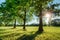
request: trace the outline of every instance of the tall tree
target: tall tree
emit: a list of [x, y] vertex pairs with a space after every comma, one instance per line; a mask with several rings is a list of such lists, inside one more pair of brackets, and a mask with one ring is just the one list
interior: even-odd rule
[[18, 6], [21, 6], [21, 10], [24, 12], [23, 16], [24, 26], [23, 24], [23, 29], [26, 30], [25, 26], [26, 22], [26, 14], [28, 11], [30, 5], [29, 4], [29, 0], [18, 0], [17, 2]]
[[[6, 0], [7, 12], [8, 10], [13, 17], [14, 21], [14, 29], [16, 26], [16, 18], [20, 15], [20, 17], [22, 17], [22, 18], [24, 22], [23, 30], [24, 29], [25, 30], [26, 18], [26, 13], [28, 12], [29, 6], [29, 0], [11, 0], [13, 1], [9, 0]], [[23, 13], [24, 12], [23, 16], [21, 15], [20, 14], [19, 12], [20, 12], [21, 9]], [[9, 11], [8, 9], [9, 7]], [[13, 11], [13, 12], [12, 13], [12, 11]]]
[[[16, 5], [14, 5], [13, 1], [14, 2], [14, 0], [12, 1], [11, 0], [6, 0], [5, 5], [3, 5], [4, 8], [2, 9], [2, 12], [3, 12], [3, 17], [5, 17], [6, 20], [3, 21], [7, 24], [7, 23], [9, 23], [10, 21], [14, 21], [14, 28], [16, 28], [16, 19], [18, 17], [16, 13], [17, 13], [17, 11], [15, 7], [16, 7]], [[4, 11], [3, 11], [4, 10]], [[16, 11], [15, 10], [16, 10]], [[9, 22], [8, 21], [9, 21]]]
[[39, 14], [39, 18], [40, 22], [39, 20], [39, 26], [38, 30], [39, 32], [43, 32], [43, 26], [42, 15], [42, 11], [44, 8], [44, 6], [45, 8], [47, 4], [51, 1], [53, 0], [32, 0], [32, 3], [36, 10]]

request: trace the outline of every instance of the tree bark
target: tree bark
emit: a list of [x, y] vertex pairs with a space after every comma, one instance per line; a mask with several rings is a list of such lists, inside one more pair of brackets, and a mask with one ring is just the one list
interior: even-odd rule
[[24, 11], [25, 12], [24, 17], [24, 22], [23, 29], [26, 30], [25, 26], [26, 22], [26, 7]]
[[8, 26], [8, 23], [5, 23], [5, 26]]
[[38, 30], [39, 32], [43, 32], [43, 27], [42, 16], [42, 5], [41, 3], [40, 8], [39, 19], [39, 26]]
[[16, 18], [14, 21], [14, 28], [16, 28]]

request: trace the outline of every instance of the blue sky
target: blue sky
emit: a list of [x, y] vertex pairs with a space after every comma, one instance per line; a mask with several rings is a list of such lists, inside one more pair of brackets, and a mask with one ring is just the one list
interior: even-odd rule
[[0, 0], [0, 4], [3, 2], [5, 2], [5, 0]]
[[60, 0], [54, 0], [53, 3], [60, 3]]

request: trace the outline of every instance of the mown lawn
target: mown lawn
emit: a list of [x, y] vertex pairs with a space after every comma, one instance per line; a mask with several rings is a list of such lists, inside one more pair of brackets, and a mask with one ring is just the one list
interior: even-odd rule
[[44, 27], [44, 32], [42, 33], [37, 33], [38, 27], [26, 27], [27, 30], [25, 31], [23, 31], [22, 27], [18, 27], [14, 29], [11, 27], [0, 27], [0, 40], [60, 40], [60, 27]]

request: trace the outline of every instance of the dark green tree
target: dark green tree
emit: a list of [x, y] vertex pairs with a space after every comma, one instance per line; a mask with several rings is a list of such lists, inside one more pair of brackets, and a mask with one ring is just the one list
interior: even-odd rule
[[39, 13], [39, 18], [40, 22], [39, 20], [39, 26], [38, 30], [39, 32], [43, 32], [43, 26], [42, 15], [43, 15], [42, 12], [43, 10], [50, 1], [53, 1], [51, 0], [31, 0], [33, 5], [34, 6], [37, 13]]

